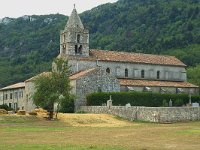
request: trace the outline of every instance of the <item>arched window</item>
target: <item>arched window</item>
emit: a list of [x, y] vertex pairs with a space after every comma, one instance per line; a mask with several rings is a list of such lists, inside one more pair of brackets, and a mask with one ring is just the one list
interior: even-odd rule
[[77, 37], [77, 43], [80, 43], [80, 34], [78, 34]]
[[160, 71], [157, 71], [157, 79], [160, 79]]
[[110, 74], [110, 68], [108, 68], [107, 67], [106, 72]]
[[145, 71], [143, 69], [141, 72], [141, 78], [144, 78], [145, 76]]
[[75, 45], [75, 54], [79, 53], [78, 52], [78, 47], [79, 46]]
[[125, 77], [128, 77], [128, 69], [126, 67], [125, 72]]
[[78, 53], [81, 54], [82, 54], [82, 46], [81, 44], [78, 50]]

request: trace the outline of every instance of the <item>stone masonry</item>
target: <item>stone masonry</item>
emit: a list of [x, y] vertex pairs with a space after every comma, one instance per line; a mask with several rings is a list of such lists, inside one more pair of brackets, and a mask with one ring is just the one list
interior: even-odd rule
[[109, 108], [110, 107], [104, 106], [83, 106], [82, 105], [81, 110], [88, 113], [103, 114], [109, 114], [118, 116], [132, 121], [134, 120], [147, 121], [149, 122], [166, 123], [182, 122], [189, 121], [195, 121], [200, 120], [200, 107], [135, 107], [117, 106], [113, 106]]

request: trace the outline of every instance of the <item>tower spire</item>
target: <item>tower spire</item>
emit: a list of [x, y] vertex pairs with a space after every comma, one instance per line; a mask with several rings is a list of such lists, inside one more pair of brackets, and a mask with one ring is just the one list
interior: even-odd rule
[[61, 31], [60, 36], [60, 54], [63, 55], [63, 54], [70, 55], [78, 55], [82, 57], [88, 57], [89, 55], [89, 32], [86, 28], [85, 30], [84, 27], [78, 14], [75, 7], [75, 3], [74, 6], [74, 8], [69, 18], [64, 30]]
[[66, 25], [65, 29], [72, 28], [79, 28], [84, 29], [84, 27], [79, 16], [75, 7], [75, 3], [74, 5], [74, 8], [72, 12]]

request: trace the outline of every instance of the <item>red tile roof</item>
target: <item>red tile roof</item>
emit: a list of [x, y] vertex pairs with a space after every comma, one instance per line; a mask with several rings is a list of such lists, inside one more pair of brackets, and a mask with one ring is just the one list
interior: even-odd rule
[[25, 82], [29, 82], [34, 81], [37, 77], [44, 76], [50, 76], [51, 74], [51, 72], [45, 72], [41, 73], [31, 78], [26, 80]]
[[95, 70], [96, 70], [96, 68], [92, 68], [90, 69], [84, 70], [76, 73], [70, 76], [69, 79], [71, 80], [75, 80], [86, 75], [91, 72]]
[[21, 88], [25, 88], [25, 84], [26, 83], [23, 82], [19, 83], [11, 85], [8, 86], [0, 89], [0, 91], [8, 90], [13, 89]]
[[95, 57], [96, 57], [96, 59], [103, 61], [112, 61], [117, 62], [115, 61], [121, 62], [138, 63], [150, 64], [163, 65], [180, 66], [186, 67], [186, 65], [180, 61], [180, 60], [173, 56], [154, 55], [150, 54], [135, 53], [111, 51], [103, 50], [90, 50], [90, 56]]
[[160, 81], [144, 80], [139, 80], [123, 79], [119, 79], [120, 83], [120, 85], [125, 86], [142, 86], [157, 87], [170, 87], [185, 88], [198, 88], [198, 86], [192, 84], [187, 82], [179, 82], [175, 81], [177, 82], [169, 81]]

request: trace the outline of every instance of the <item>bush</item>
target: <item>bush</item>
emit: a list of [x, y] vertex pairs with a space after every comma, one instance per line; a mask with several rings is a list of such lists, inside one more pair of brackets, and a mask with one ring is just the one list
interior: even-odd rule
[[59, 112], [66, 113], [74, 113], [74, 101], [72, 97], [69, 101], [63, 101], [61, 104], [60, 109], [59, 107]]
[[163, 105], [161, 106], [165, 107], [168, 107], [168, 104], [166, 99], [163, 100]]
[[[106, 93], [100, 92], [102, 93], [94, 93], [87, 96], [87, 105], [90, 106], [100, 106], [104, 103], [107, 103], [107, 100], [109, 100], [111, 94], [112, 98], [114, 107], [115, 106], [119, 106], [119, 105], [123, 106], [129, 103], [133, 106], [138, 106], [155, 107], [159, 107], [163, 106], [163, 100], [165, 104], [169, 104], [170, 98], [174, 103], [176, 100], [175, 106], [178, 105], [180, 106], [185, 105], [189, 102], [189, 98], [187, 94], [161, 94], [157, 93], [141, 92], [121, 92], [113, 93], [115, 92], [110, 93]], [[192, 102], [200, 102], [200, 98], [199, 96], [196, 96], [192, 97]]]
[[173, 106], [180, 106], [184, 105], [183, 100], [181, 99], [176, 99], [174, 102]]
[[192, 96], [192, 102], [195, 102], [200, 103], [200, 99], [199, 96]]
[[4, 105], [0, 105], [0, 109], [6, 109], [4, 110], [9, 111], [14, 110], [7, 105], [3, 104]]

